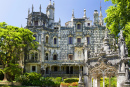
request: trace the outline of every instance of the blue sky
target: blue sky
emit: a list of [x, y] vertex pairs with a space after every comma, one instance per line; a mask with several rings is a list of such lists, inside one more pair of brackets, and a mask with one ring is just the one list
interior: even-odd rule
[[[31, 12], [32, 5], [33, 3], [34, 9], [35, 12], [40, 11], [39, 8], [41, 3], [42, 8], [42, 12], [45, 13], [46, 13], [46, 8], [50, 1], [50, 0], [1, 0], [0, 3], [0, 22], [5, 22], [9, 25], [20, 27], [21, 27], [21, 23], [23, 27], [25, 27], [27, 22], [26, 18], [27, 18], [28, 11], [29, 7]], [[111, 5], [113, 4], [109, 1], [110, 2], [104, 2], [104, 0], [52, 0], [53, 1], [55, 2], [55, 21], [57, 22], [59, 19], [60, 17], [61, 21], [61, 25], [63, 26], [66, 24], [64, 23], [71, 20], [72, 12], [73, 8], [74, 9], [75, 17], [78, 18], [82, 18], [84, 14], [83, 12], [85, 7], [86, 10], [86, 16], [90, 18], [90, 20], [94, 21], [93, 20], [93, 14], [94, 10], [98, 10], [99, 13], [100, 9], [100, 1], [101, 1], [102, 10], [103, 18], [107, 17], [106, 16], [105, 10]]]

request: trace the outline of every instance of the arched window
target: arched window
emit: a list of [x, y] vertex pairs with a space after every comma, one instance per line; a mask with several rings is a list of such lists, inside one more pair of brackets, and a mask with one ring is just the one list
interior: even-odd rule
[[81, 29], [81, 24], [77, 24], [77, 29]]
[[54, 44], [57, 44], [57, 40], [58, 39], [54, 38]]
[[32, 51], [31, 56], [31, 60], [34, 60], [35, 55], [34, 54]]
[[46, 43], [48, 43], [48, 36], [46, 36]]
[[69, 44], [73, 44], [73, 37], [69, 37]]
[[46, 53], [45, 56], [45, 60], [48, 60], [48, 53]]
[[38, 58], [38, 53], [36, 51], [35, 56], [35, 60], [39, 59]]
[[57, 55], [54, 55], [53, 58], [53, 60], [57, 60]]
[[87, 44], [90, 44], [90, 37], [87, 37]]

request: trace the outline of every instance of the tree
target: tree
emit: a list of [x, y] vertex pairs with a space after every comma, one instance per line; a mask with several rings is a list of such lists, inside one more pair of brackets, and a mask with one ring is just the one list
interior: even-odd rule
[[[111, 32], [111, 33], [115, 35], [116, 38], [118, 38], [118, 35], [121, 29], [124, 30], [123, 33], [123, 34], [125, 37], [127, 46], [129, 51], [128, 50], [129, 57], [130, 55], [130, 44], [129, 40], [130, 36], [129, 37], [130, 31], [129, 32], [130, 26], [129, 28], [130, 24], [129, 21], [130, 23], [130, 0], [111, 0], [111, 3], [112, 1], [113, 6], [111, 6], [106, 10], [107, 16], [104, 20], [105, 20], [106, 26]], [[104, 0], [106, 1], [110, 1], [110, 0]]]
[[[19, 73], [19, 70], [17, 66], [19, 64], [18, 61], [19, 61], [21, 57], [20, 56], [24, 53], [24, 49], [29, 46], [31, 48], [35, 48], [36, 45], [37, 47], [38, 42], [34, 41], [36, 39], [33, 37], [33, 33], [30, 30], [22, 28], [20, 28], [12, 26], [7, 25], [5, 22], [1, 23], [0, 24], [0, 60], [3, 66], [3, 70], [2, 70], [4, 74], [4, 81], [7, 81], [7, 72], [8, 74], [10, 70], [11, 71], [10, 74], [11, 72], [11, 76], [13, 72], [17, 72], [18, 71]], [[12, 68], [15, 66], [16, 66], [16, 69]]]

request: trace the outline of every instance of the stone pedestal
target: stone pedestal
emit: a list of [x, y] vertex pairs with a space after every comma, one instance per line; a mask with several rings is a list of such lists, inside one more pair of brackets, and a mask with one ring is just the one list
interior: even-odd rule
[[117, 87], [124, 87], [125, 81], [125, 72], [119, 72], [117, 78]]

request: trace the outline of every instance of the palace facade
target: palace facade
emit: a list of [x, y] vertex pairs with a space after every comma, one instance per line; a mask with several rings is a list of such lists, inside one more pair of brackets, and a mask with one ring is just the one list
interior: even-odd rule
[[[55, 14], [55, 2], [51, 3], [47, 6], [46, 10], [46, 14], [41, 11], [41, 5], [40, 7], [40, 11], [38, 12], [34, 12], [33, 8], [34, 8], [32, 5], [32, 10], [30, 13], [30, 9], [28, 12], [27, 25], [26, 27], [34, 33], [34, 36], [39, 43], [38, 50], [30, 50], [30, 54], [25, 58], [26, 68], [26, 72], [34, 72], [41, 73], [41, 69], [44, 70], [45, 75], [48, 76], [62, 76], [71, 76], [78, 77], [80, 69], [81, 70], [83, 70], [84, 55], [83, 51], [85, 51], [83, 47], [85, 43], [85, 38], [87, 42], [88, 43], [86, 43], [89, 48], [88, 54], [88, 58], [90, 58], [95, 55], [93, 54], [98, 52], [98, 49], [103, 47], [103, 40], [105, 36], [105, 31], [108, 31], [105, 25], [103, 25], [103, 18], [101, 10], [99, 14], [97, 10], [94, 10], [93, 17], [94, 17], [94, 21], [90, 20], [86, 15], [86, 10], [84, 9], [83, 17], [79, 18], [75, 18], [73, 9], [72, 14], [71, 20], [65, 23], [65, 26], [61, 26], [61, 22], [60, 18], [58, 22], [54, 22]], [[109, 39], [112, 45], [113, 43], [114, 45], [113, 39]]]

